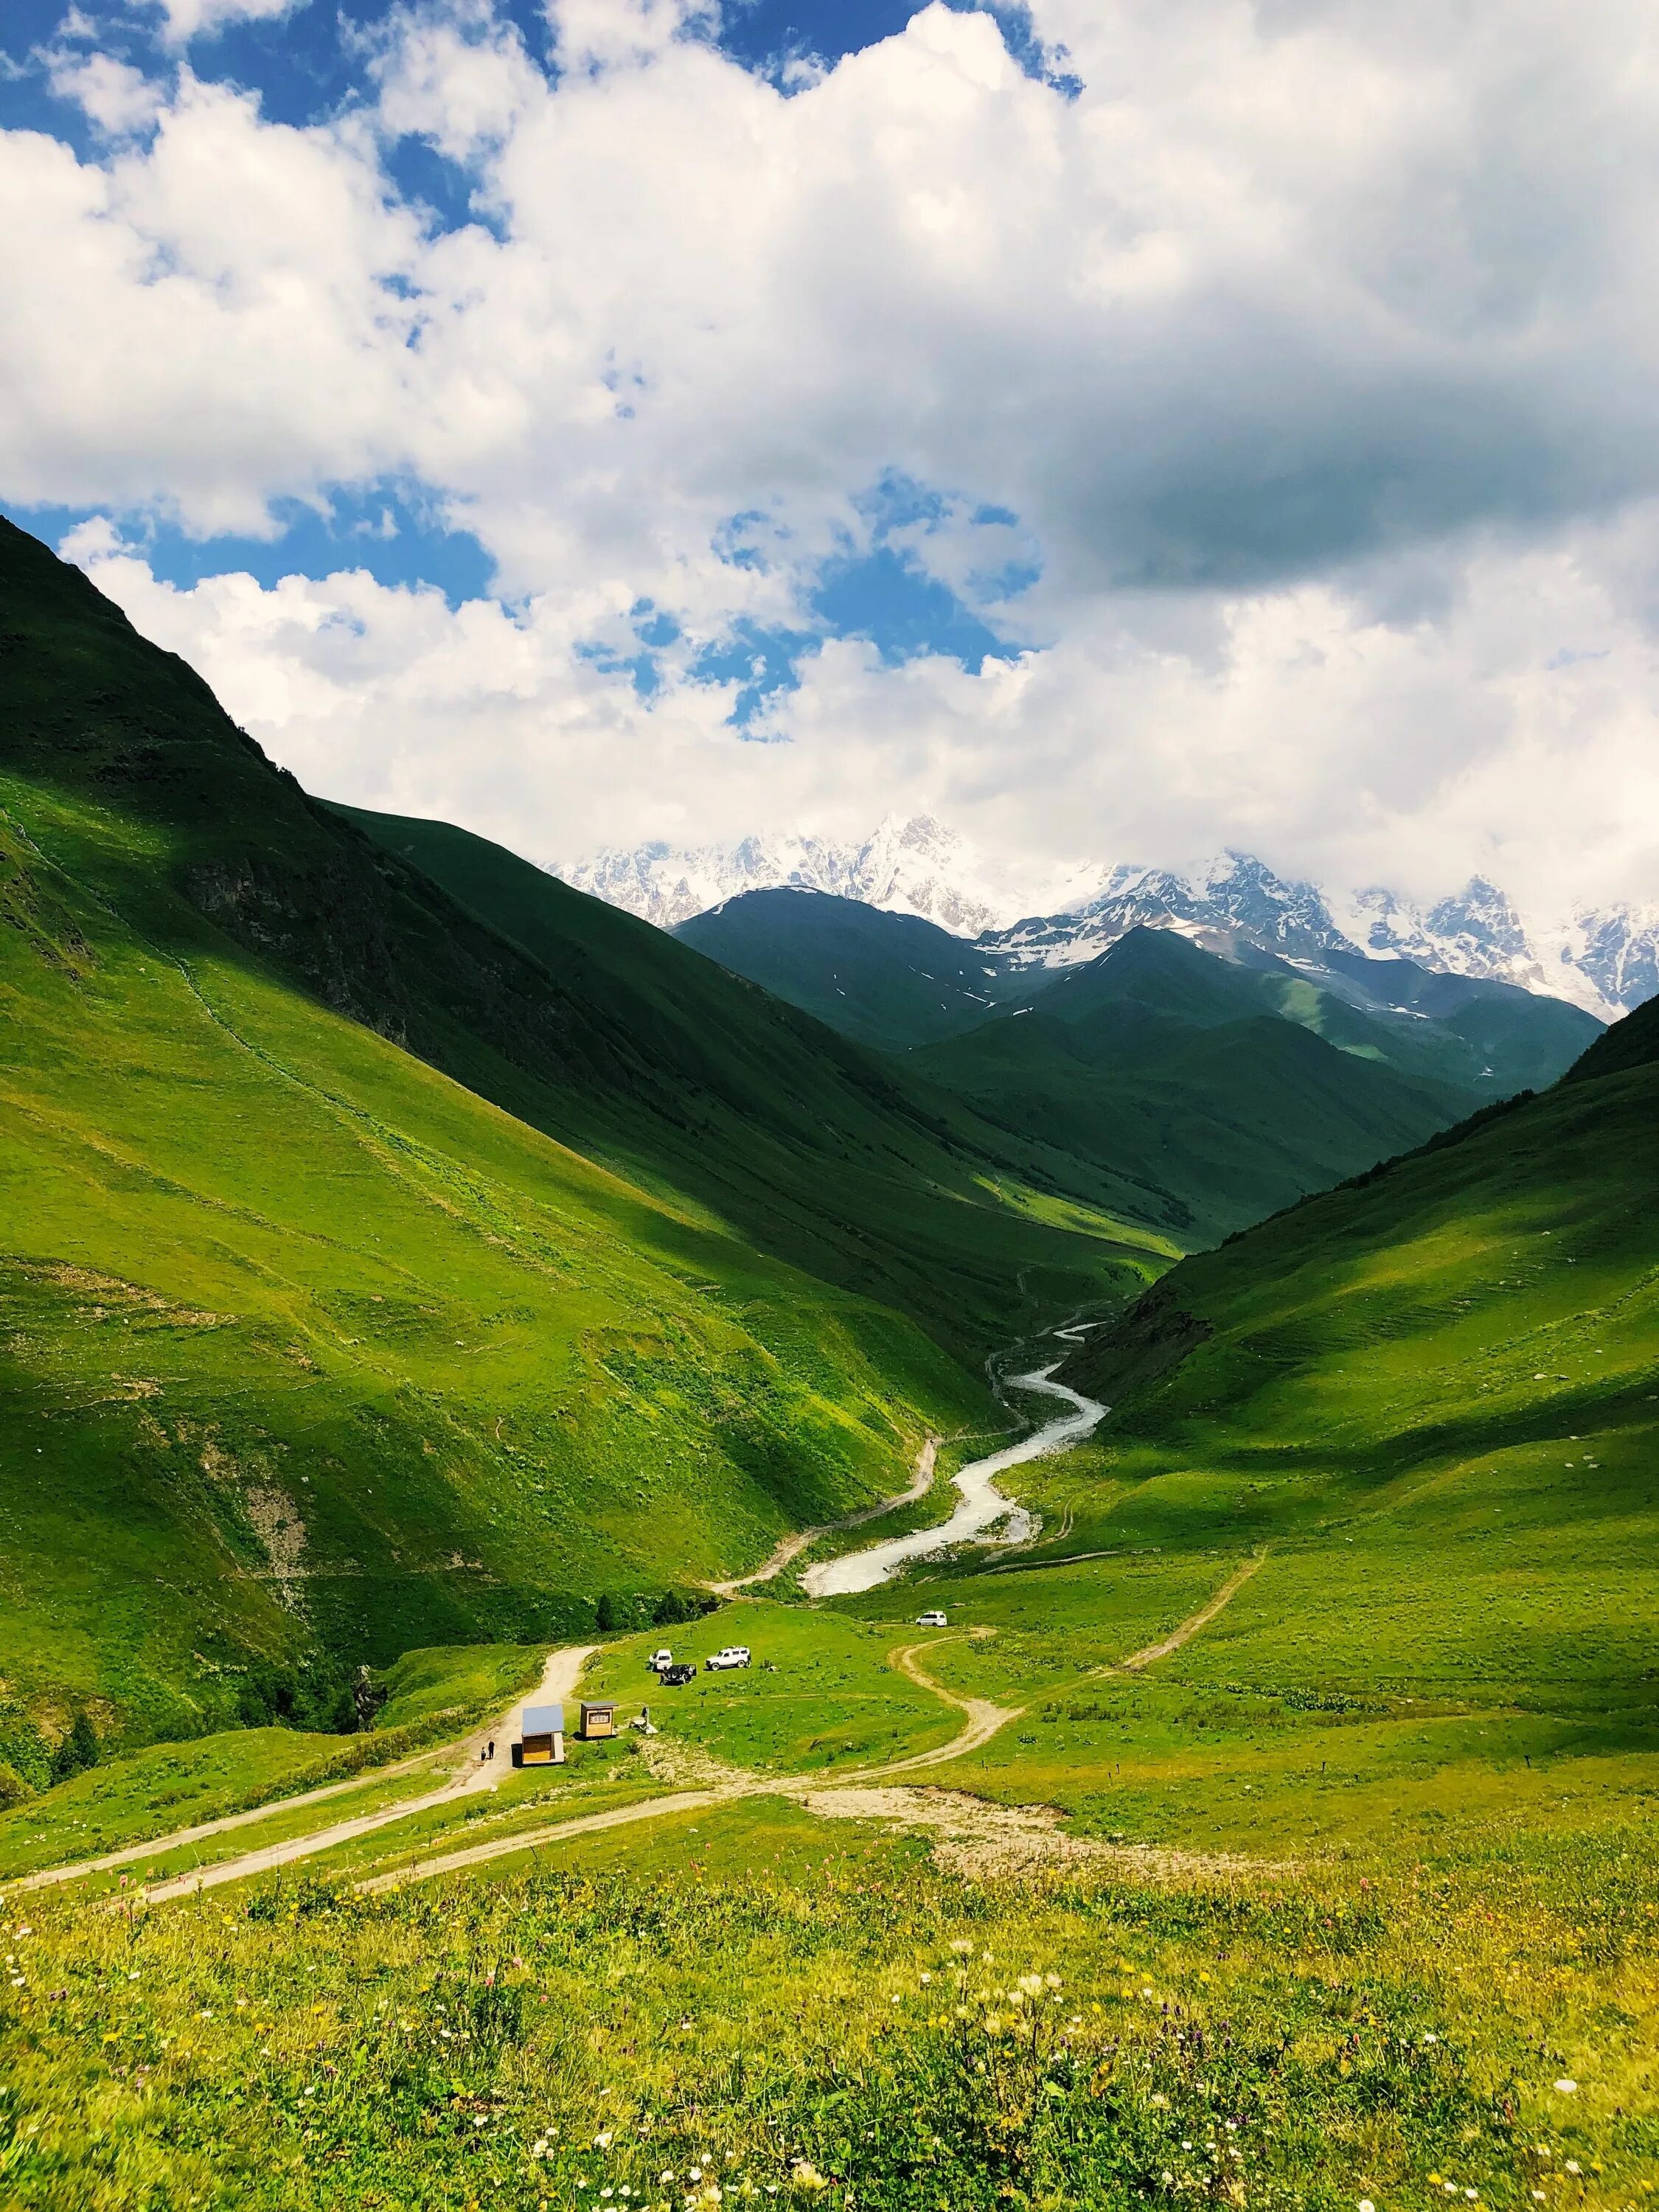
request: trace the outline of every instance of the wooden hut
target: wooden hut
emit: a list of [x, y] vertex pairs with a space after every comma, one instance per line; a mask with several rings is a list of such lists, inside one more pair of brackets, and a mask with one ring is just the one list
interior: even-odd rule
[[564, 1763], [563, 1705], [526, 1705], [522, 1709], [520, 1739], [512, 1746], [512, 1763], [517, 1767]]
[[580, 1736], [585, 1741], [613, 1737], [616, 1733], [616, 1705], [614, 1701], [582, 1701], [580, 1707]]

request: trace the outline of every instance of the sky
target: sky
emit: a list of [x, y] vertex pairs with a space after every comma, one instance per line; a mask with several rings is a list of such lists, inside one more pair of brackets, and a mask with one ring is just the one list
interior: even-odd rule
[[1636, 0], [9, 0], [0, 32], [0, 508], [82, 565], [149, 635], [188, 657], [267, 750], [325, 796], [460, 822], [551, 866], [613, 848], [797, 831], [855, 837], [890, 812], [930, 811], [1018, 871], [1133, 861], [1188, 867], [1230, 845], [1330, 885], [1435, 896], [1482, 872], [1535, 914], [1659, 899], [1659, 16]]

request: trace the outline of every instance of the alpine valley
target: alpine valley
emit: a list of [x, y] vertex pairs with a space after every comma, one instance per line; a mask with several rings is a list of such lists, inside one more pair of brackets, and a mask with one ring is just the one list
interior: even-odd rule
[[1640, 2212], [1659, 2189], [1659, 1025], [1651, 913], [1584, 915], [1550, 936], [1486, 885], [1421, 915], [1379, 893], [1342, 903], [1236, 855], [1198, 878], [1117, 868], [1025, 905], [928, 822], [889, 823], [868, 842], [606, 857], [574, 886], [461, 827], [329, 803], [271, 763], [186, 664], [147, 641], [76, 568], [0, 522], [0, 2202], [21, 2212], [711, 2212], [751, 2201], [841, 2212]]

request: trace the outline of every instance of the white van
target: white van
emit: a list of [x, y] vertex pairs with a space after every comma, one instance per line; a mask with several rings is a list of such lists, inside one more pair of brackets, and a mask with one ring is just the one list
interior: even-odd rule
[[925, 1612], [917, 1617], [917, 1625], [931, 1627], [945, 1627], [947, 1624], [947, 1615], [943, 1610], [933, 1609]]

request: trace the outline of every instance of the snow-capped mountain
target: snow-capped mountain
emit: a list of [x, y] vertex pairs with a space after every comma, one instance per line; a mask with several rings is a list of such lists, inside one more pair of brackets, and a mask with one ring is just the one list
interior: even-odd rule
[[825, 891], [885, 909], [917, 915], [960, 936], [972, 937], [1021, 911], [1021, 896], [961, 837], [928, 816], [891, 817], [860, 843], [836, 844], [815, 836], [748, 837], [737, 845], [676, 849], [658, 842], [629, 852], [610, 848], [563, 873], [564, 881], [668, 928], [749, 890], [784, 887]]
[[1245, 945], [1285, 957], [1318, 963], [1328, 951], [1356, 950], [1337, 926], [1318, 890], [1308, 883], [1283, 881], [1255, 858], [1229, 852], [1188, 878], [1164, 870], [1122, 866], [1112, 868], [1097, 890], [1067, 911], [1023, 919], [1007, 928], [982, 933], [981, 943], [1022, 964], [1069, 965], [1094, 958], [1135, 927], [1170, 928], [1227, 957]]
[[1583, 909], [1565, 920], [1525, 921], [1502, 890], [1477, 877], [1460, 893], [1418, 909], [1385, 889], [1373, 888], [1357, 894], [1342, 916], [1352, 935], [1372, 955], [1404, 957], [1432, 969], [1513, 983], [1531, 991], [1568, 1000], [1609, 1020], [1659, 993], [1659, 905], [1619, 904], [1601, 910]]
[[1229, 957], [1266, 952], [1327, 975], [1331, 958], [1407, 959], [1437, 972], [1504, 982], [1572, 1002], [1607, 1021], [1659, 993], [1659, 904], [1585, 909], [1566, 918], [1524, 917], [1501, 889], [1477, 877], [1460, 892], [1423, 908], [1381, 886], [1345, 895], [1278, 876], [1257, 858], [1230, 850], [1188, 875], [1133, 864], [1071, 872], [1040, 886], [1016, 879], [932, 817], [893, 817], [860, 843], [837, 843], [814, 836], [746, 839], [736, 846], [676, 849], [662, 844], [605, 852], [565, 873], [565, 880], [668, 928], [745, 891], [783, 886], [819, 890], [927, 919], [1016, 966], [1066, 967], [1094, 958], [1138, 925], [1173, 929]]

